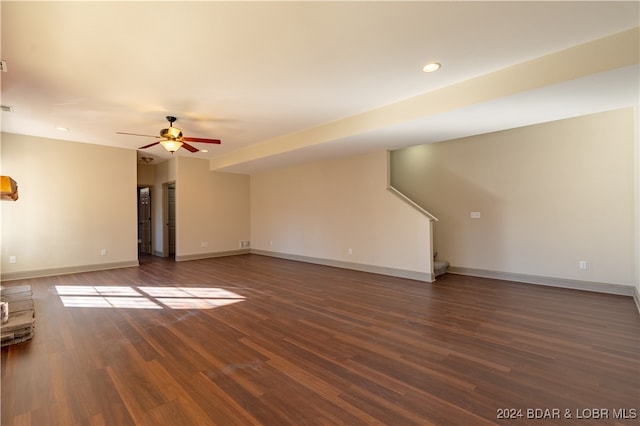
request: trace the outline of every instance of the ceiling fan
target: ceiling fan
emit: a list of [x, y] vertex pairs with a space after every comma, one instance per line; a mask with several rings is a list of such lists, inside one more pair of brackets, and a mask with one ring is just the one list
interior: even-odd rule
[[[206, 143], [215, 144], [219, 144], [222, 142], [217, 139], [212, 139], [189, 137], [184, 137], [180, 128], [173, 127], [173, 123], [177, 120], [176, 117], [170, 116], [166, 116], [166, 118], [170, 123], [169, 128], [162, 129], [160, 132], [160, 136], [161, 140], [155, 142], [148, 145], [143, 146], [137, 149], [145, 149], [153, 146], [157, 144], [162, 144], [167, 151], [173, 153], [182, 147], [191, 152], [197, 152], [200, 150], [186, 142]], [[157, 136], [120, 132], [115, 132], [118, 134], [138, 136], [158, 138]]]

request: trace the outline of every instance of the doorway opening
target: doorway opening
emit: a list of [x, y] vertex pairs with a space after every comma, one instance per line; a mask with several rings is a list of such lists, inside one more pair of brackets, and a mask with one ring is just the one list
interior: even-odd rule
[[152, 254], [152, 243], [151, 239], [152, 231], [152, 224], [151, 220], [152, 216], [151, 205], [151, 188], [147, 186], [142, 186], [138, 188], [137, 199], [138, 203], [138, 256], [147, 255]]

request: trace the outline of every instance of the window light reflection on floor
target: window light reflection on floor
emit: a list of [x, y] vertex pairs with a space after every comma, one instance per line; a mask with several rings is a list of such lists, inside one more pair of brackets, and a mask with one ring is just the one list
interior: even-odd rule
[[137, 291], [133, 288], [128, 286], [78, 286], [59, 285], [55, 287], [59, 295], [80, 295], [85, 296], [98, 295], [121, 296], [141, 296], [141, 293]]
[[56, 285], [56, 291], [65, 307], [121, 308], [132, 309], [211, 309], [243, 301], [245, 297], [225, 289], [213, 287], [160, 287], [146, 286], [142, 287], [122, 286], [88, 286]]
[[235, 303], [242, 301], [244, 299], [209, 299], [187, 298], [159, 298], [158, 300], [164, 305], [174, 309], [210, 309]]
[[151, 287], [146, 286], [142, 287], [138, 287], [138, 289], [153, 297], [189, 297], [221, 299], [233, 299], [244, 298], [235, 293], [221, 288], [183, 287]]

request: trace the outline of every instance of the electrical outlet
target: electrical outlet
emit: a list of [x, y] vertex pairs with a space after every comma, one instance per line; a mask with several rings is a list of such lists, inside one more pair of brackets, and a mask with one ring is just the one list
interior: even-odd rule
[[579, 261], [579, 269], [584, 270], [588, 269], [587, 268], [587, 262], [586, 260], [583, 260]]
[[351, 255], [353, 254], [353, 252], [352, 248], [349, 248], [348, 250], [348, 254]]
[[207, 241], [203, 241], [202, 243], [201, 241], [201, 247], [208, 247], [208, 243]]
[[107, 249], [101, 249], [101, 256], [105, 256], [107, 253]]
[[17, 259], [16, 256], [10, 256], [9, 258], [9, 262], [10, 264], [14, 264], [17, 263]]

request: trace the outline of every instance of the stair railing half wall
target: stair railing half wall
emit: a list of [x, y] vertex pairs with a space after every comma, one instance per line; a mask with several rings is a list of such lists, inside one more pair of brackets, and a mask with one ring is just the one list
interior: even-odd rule
[[430, 213], [412, 200], [403, 193], [391, 185], [390, 178], [391, 175], [390, 170], [390, 151], [387, 151], [387, 190], [388, 190], [406, 203], [417, 210], [429, 220], [429, 244], [431, 256], [429, 256], [428, 265], [432, 279], [435, 279], [434, 263], [434, 259], [433, 230], [433, 223], [438, 221], [437, 217]]

